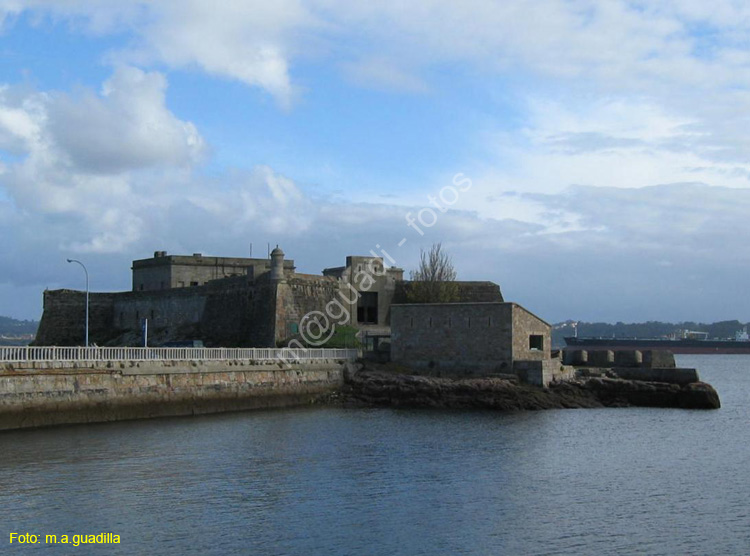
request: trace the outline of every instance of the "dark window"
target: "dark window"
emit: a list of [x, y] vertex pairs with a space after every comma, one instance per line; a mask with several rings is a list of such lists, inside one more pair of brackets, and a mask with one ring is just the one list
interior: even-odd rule
[[150, 312], [150, 317], [153, 322], [154, 319], [154, 312], [153, 308]]
[[541, 335], [529, 335], [529, 348], [532, 350], [544, 350], [544, 337]]
[[378, 324], [378, 296], [377, 292], [362, 292], [357, 305], [357, 319], [358, 323], [367, 324]]
[[191, 281], [190, 284], [192, 286], [197, 286], [200, 284], [196, 281]]
[[144, 285], [141, 283], [139, 286], [139, 290], [142, 291], [144, 290]]
[[290, 323], [289, 326], [290, 330], [290, 334], [298, 334], [299, 330], [298, 327], [298, 323]]

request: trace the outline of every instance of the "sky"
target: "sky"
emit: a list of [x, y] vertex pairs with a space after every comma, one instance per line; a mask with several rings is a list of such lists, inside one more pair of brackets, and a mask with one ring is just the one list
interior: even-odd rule
[[154, 251], [223, 256], [265, 256], [268, 245], [280, 245], [302, 273], [343, 265], [346, 255], [377, 253], [408, 272], [416, 267], [421, 250], [441, 241], [462, 280], [490, 280], [500, 284], [506, 300], [517, 301], [548, 321], [750, 320], [750, 296], [746, 295], [750, 255], [750, 4], [733, 1], [436, 0], [353, 2], [339, 0], [209, 1], [0, 0], [0, 315], [39, 319], [44, 289], [85, 288], [83, 270], [65, 259], [80, 259], [88, 268], [91, 291], [130, 290], [131, 260], [151, 257]]

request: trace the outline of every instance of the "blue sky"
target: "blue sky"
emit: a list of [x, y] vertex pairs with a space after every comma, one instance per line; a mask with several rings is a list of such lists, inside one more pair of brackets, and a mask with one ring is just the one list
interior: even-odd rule
[[[302, 271], [314, 273], [381, 245], [407, 270], [415, 267], [420, 249], [440, 241], [453, 256], [460, 278], [499, 282], [507, 299], [519, 301], [548, 320], [750, 320], [750, 298], [744, 295], [750, 263], [746, 217], [750, 211], [750, 141], [747, 134], [750, 105], [750, 9], [729, 1], [600, 2], [544, 0], [536, 2], [443, 1], [352, 3], [337, 0], [105, 2], [89, 0], [0, 0], [0, 235], [0, 315], [38, 319], [44, 288], [81, 288], [80, 268], [64, 263], [69, 256], [86, 262], [95, 292], [129, 289], [130, 260], [148, 257], [156, 250], [234, 256], [263, 253], [266, 243], [280, 244]], [[420, 235], [407, 225], [407, 214], [429, 216], [430, 199], [449, 191], [458, 173], [472, 182]]]

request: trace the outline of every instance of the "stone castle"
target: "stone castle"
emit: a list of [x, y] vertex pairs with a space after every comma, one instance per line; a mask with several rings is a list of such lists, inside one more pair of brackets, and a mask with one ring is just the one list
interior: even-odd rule
[[[207, 346], [224, 347], [271, 347], [285, 344], [299, 336], [300, 321], [308, 314], [326, 315], [338, 325], [349, 325], [361, 330], [390, 334], [391, 308], [394, 303], [405, 301], [409, 283], [403, 279], [403, 269], [385, 266], [382, 256], [347, 256], [345, 266], [324, 269], [319, 276], [296, 272], [295, 264], [277, 246], [267, 258], [239, 258], [204, 256], [198, 253], [189, 256], [169, 255], [164, 251], [156, 251], [152, 258], [132, 261], [132, 291], [112, 293], [91, 293], [89, 304], [90, 341], [99, 345], [142, 345], [142, 322], [147, 318], [150, 346], [168, 342], [200, 340]], [[84, 336], [85, 310], [85, 292], [62, 289], [44, 291], [44, 310], [35, 345], [82, 345]], [[458, 282], [459, 299], [464, 302], [503, 302], [500, 287], [492, 282]]]

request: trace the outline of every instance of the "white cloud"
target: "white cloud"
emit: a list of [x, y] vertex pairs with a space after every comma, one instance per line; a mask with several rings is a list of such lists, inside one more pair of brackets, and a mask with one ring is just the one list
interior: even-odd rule
[[77, 169], [107, 173], [159, 165], [174, 166], [188, 165], [199, 159], [204, 147], [204, 142], [194, 125], [177, 119], [167, 108], [165, 102], [166, 79], [159, 73], [146, 73], [136, 68], [124, 67], [117, 70], [112, 78], [105, 83], [101, 95], [86, 92], [79, 98], [72, 98], [66, 95], [57, 95], [48, 107], [49, 131], [53, 141]]
[[408, 70], [400, 67], [392, 61], [382, 58], [374, 57], [353, 62], [346, 62], [342, 64], [342, 69], [349, 80], [358, 85], [378, 90], [399, 92], [422, 93], [429, 91], [429, 86], [417, 75], [415, 69]]
[[[17, 13], [23, 6], [38, 16], [69, 20], [74, 27], [98, 34], [130, 32], [132, 39], [128, 48], [110, 53], [110, 58], [126, 64], [164, 64], [176, 68], [198, 68], [210, 74], [239, 81], [269, 92], [283, 107], [289, 107], [299, 92], [293, 67], [311, 57], [333, 59], [349, 79], [366, 87], [419, 93], [432, 87], [426, 75], [448, 67], [486, 74], [541, 79], [541, 86], [570, 91], [576, 95], [643, 95], [678, 106], [684, 102], [695, 108], [697, 98], [750, 87], [750, 56], [745, 39], [750, 29], [750, 8], [729, 0], [712, 1], [709, 8], [698, 2], [647, 2], [579, 0], [540, 0], [534, 3], [518, 2], [426, 0], [406, 3], [394, 0], [371, 3], [346, 2], [342, 0], [281, 0], [276, 2], [217, 0], [189, 0], [153, 2], [100, 2], [93, 0], [32, 0], [22, 3], [5, 0], [5, 13]], [[716, 99], [705, 103], [717, 106]]]
[[[79, 251], [118, 252], [140, 237], [144, 225], [138, 209], [152, 201], [159, 177], [165, 172], [174, 176], [200, 159], [205, 144], [192, 123], [179, 120], [166, 108], [164, 99], [165, 79], [157, 73], [146, 73], [133, 68], [120, 68], [105, 85], [101, 96], [85, 90], [75, 97], [53, 92], [37, 92], [5, 86], [0, 89], [0, 148], [16, 156], [5, 164], [0, 179], [0, 186], [22, 213], [35, 215], [42, 220], [40, 234], [53, 232], [48, 238], [55, 247]], [[56, 227], [44, 229], [45, 214], [56, 221], [67, 220], [71, 228], [61, 233]]]

